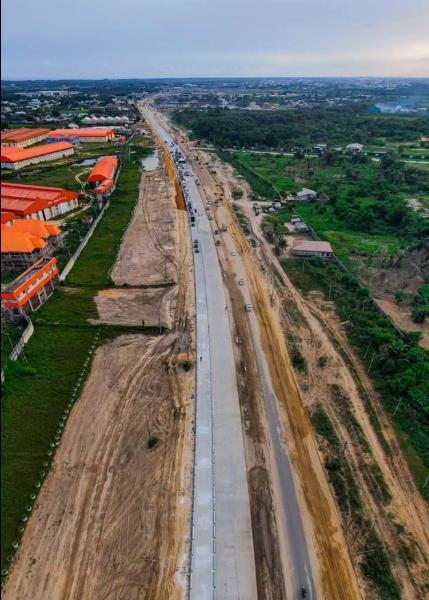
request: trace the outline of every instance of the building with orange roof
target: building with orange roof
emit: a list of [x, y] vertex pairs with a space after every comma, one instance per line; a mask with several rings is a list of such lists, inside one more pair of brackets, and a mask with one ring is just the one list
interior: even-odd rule
[[1, 147], [1, 168], [8, 169], [17, 170], [30, 165], [39, 163], [44, 161], [57, 160], [70, 155], [74, 153], [74, 146], [68, 142], [56, 142], [58, 143], [44, 144], [29, 148], [7, 147]]
[[38, 309], [52, 294], [55, 288], [59, 283], [59, 274], [56, 258], [41, 258], [20, 275], [1, 292], [1, 304], [2, 310], [9, 311], [15, 315], [23, 314], [28, 314]]
[[107, 156], [99, 159], [96, 164], [91, 171], [87, 179], [87, 180], [93, 187], [97, 187], [104, 182], [108, 180], [113, 180], [116, 174], [118, 166], [118, 158], [113, 156]]
[[8, 225], [2, 225], [2, 235], [4, 231], [9, 231], [21, 233], [26, 233], [44, 240], [52, 250], [52, 252], [58, 248], [62, 247], [62, 236], [60, 228], [56, 225], [35, 219], [19, 219]]
[[47, 142], [56, 142], [62, 140], [70, 140], [78, 138], [79, 142], [85, 143], [90, 142], [107, 142], [113, 140], [115, 136], [114, 128], [91, 127], [93, 128], [57, 129], [50, 132], [49, 136], [46, 139]]
[[14, 213], [18, 219], [36, 219], [47, 220], [55, 218], [76, 208], [79, 206], [78, 196], [77, 192], [72, 191], [61, 188], [18, 184], [1, 181], [1, 210]]
[[23, 232], [13, 231], [11, 227], [3, 225], [1, 228], [1, 269], [5, 272], [15, 272], [29, 267], [41, 258], [45, 257], [50, 253], [50, 249], [46, 241], [27, 232]]
[[49, 134], [50, 130], [45, 128], [20, 128], [1, 132], [1, 146], [6, 147], [14, 147], [23, 148], [44, 140]]

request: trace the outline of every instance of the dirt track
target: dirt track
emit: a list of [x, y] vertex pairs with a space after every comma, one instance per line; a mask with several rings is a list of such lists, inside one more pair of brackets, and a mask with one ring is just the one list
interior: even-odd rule
[[[165, 281], [166, 277], [179, 283], [172, 287], [149, 290], [124, 288], [105, 290], [97, 299], [101, 320], [116, 322], [123, 318], [128, 323], [140, 322], [144, 313], [149, 320], [161, 305], [172, 332], [162, 336], [124, 335], [98, 348], [81, 396], [74, 406], [50, 472], [42, 488], [6, 585], [4, 600], [108, 600], [158, 600], [182, 598], [187, 584], [191, 498], [192, 433], [193, 406], [191, 398], [194, 384], [193, 372], [185, 372], [181, 364], [194, 358], [192, 325], [189, 316], [193, 303], [190, 249], [185, 212], [175, 209], [174, 187], [161, 167], [155, 174], [143, 175], [143, 188], [134, 218], [127, 231], [113, 272], [115, 281], [135, 285]], [[141, 302], [149, 299], [152, 306], [142, 308]]]

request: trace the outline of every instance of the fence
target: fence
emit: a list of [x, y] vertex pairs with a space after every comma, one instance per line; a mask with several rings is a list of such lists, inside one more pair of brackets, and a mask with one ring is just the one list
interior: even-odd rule
[[34, 331], [34, 327], [32, 322], [28, 317], [27, 326], [9, 356], [10, 360], [16, 361], [26, 343], [28, 342], [32, 335]]
[[104, 215], [105, 212], [110, 205], [110, 200], [107, 200], [105, 204], [99, 214], [94, 221], [89, 230], [76, 250], [69, 260], [59, 276], [60, 281], [63, 282], [66, 278], [76, 262], [82, 251], [87, 244], [89, 240], [92, 236], [99, 222]]

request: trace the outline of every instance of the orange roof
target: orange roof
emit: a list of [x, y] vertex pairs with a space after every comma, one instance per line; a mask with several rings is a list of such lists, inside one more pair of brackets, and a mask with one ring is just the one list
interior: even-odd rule
[[84, 128], [62, 129], [57, 129], [50, 132], [49, 137], [65, 137], [69, 136], [90, 137], [109, 137], [114, 136], [114, 130], [111, 128]]
[[36, 200], [36, 199], [51, 203], [58, 203], [71, 200], [78, 197], [78, 193], [62, 188], [42, 186], [11, 183], [1, 181], [1, 198], [11, 198], [24, 201], [32, 200]]
[[44, 144], [35, 146], [31, 148], [2, 147], [1, 152], [1, 162], [10, 162], [12, 163], [30, 159], [36, 157], [70, 149], [73, 149], [73, 145], [68, 142], [58, 142], [56, 143]]
[[14, 212], [8, 211], [1, 211], [1, 223], [3, 224], [14, 220], [16, 215], [15, 214]]
[[43, 221], [36, 219], [19, 219], [14, 222], [8, 229], [8, 230], [17, 232], [28, 233], [43, 239], [47, 239], [51, 236], [55, 236], [60, 235], [61, 231], [56, 225], [47, 223]]
[[90, 174], [87, 179], [88, 182], [100, 182], [105, 180], [112, 179], [114, 175], [118, 165], [118, 159], [112, 156], [108, 156], [100, 159], [92, 169]]
[[10, 131], [1, 132], [1, 143], [17, 143], [21, 142], [26, 141], [35, 137], [48, 134], [50, 130], [45, 128], [17, 128], [19, 129], [8, 130]]
[[30, 253], [37, 249], [43, 249], [48, 244], [40, 238], [27, 233], [18, 232], [12, 231], [12, 227], [3, 226], [1, 233], [1, 253]]
[[113, 182], [111, 179], [107, 179], [107, 180], [95, 189], [95, 193], [103, 193], [113, 186]]

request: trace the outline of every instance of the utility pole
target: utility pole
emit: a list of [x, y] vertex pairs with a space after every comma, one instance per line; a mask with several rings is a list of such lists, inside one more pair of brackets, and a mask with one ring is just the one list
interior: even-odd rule
[[374, 351], [372, 356], [370, 362], [368, 369], [368, 373], [370, 372], [373, 362], [376, 352]]

